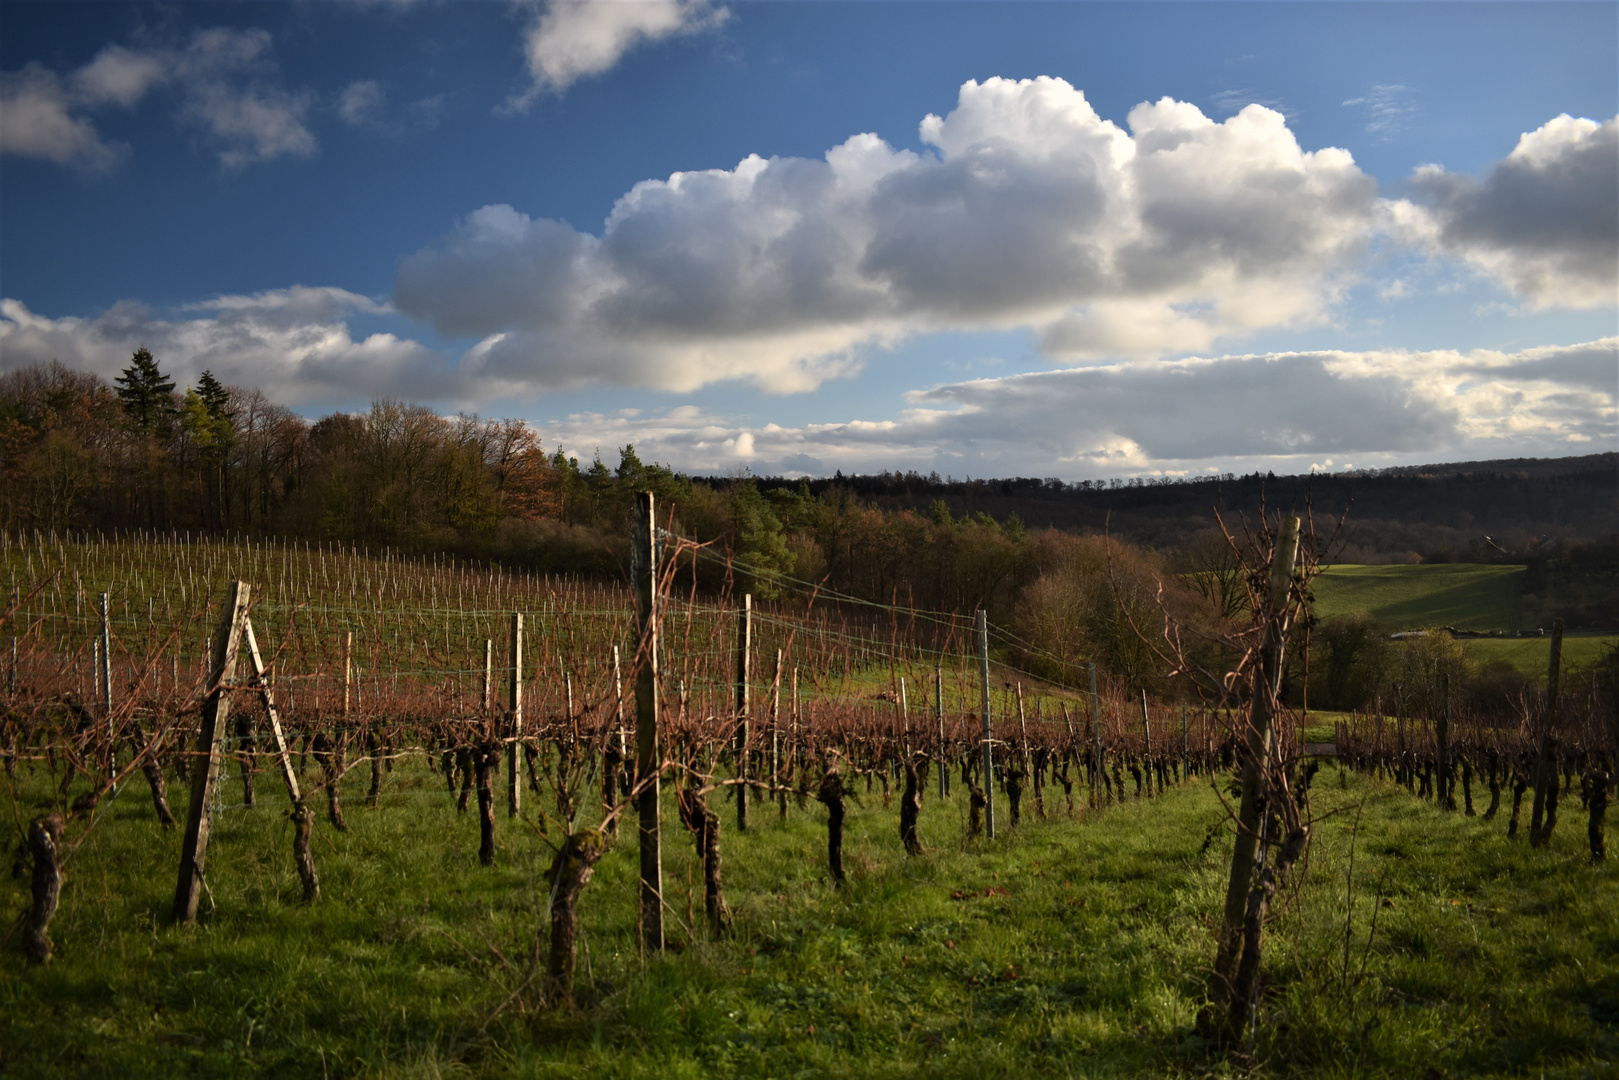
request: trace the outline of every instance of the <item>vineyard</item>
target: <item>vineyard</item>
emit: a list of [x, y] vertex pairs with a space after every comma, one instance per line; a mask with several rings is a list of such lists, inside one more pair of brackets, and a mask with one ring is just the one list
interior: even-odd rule
[[[663, 1075], [734, 1066], [821, 1073], [1030, 1067], [1030, 1054], [1111, 1061], [1098, 1071], [1198, 1071], [1202, 983], [1243, 767], [1242, 700], [1158, 700], [1089, 665], [1058, 686], [1000, 662], [1039, 648], [984, 619], [821, 594], [772, 604], [698, 590], [698, 566], [721, 555], [655, 529], [628, 588], [347, 547], [169, 535], [6, 535], [4, 767], [17, 852], [0, 1027], [0, 1063], [27, 1073], [260, 1069], [285, 1075], [524, 1071]], [[1451, 703], [1442, 677], [1373, 712], [1320, 723], [1282, 709], [1268, 737], [1299, 809], [1291, 836], [1313, 836], [1314, 878], [1272, 885], [1287, 920], [1263, 1009], [1285, 1021], [1258, 1042], [1281, 1063], [1332, 1071], [1330, 1041], [1386, 1024], [1364, 1052], [1410, 1063], [1412, 1034], [1380, 1013], [1399, 968], [1435, 960], [1448, 931], [1392, 909], [1406, 850], [1515, 838], [1529, 792], [1528, 840], [1486, 854], [1468, 870], [1481, 897], [1531, 865], [1565, 896], [1552, 911], [1584, 975], [1577, 990], [1562, 952], [1516, 987], [1549, 1027], [1527, 1037], [1478, 1028], [1478, 1043], [1558, 1066], [1614, 1060], [1617, 896], [1599, 861], [1616, 726], [1611, 683], [1589, 671], [1559, 681], [1554, 658], [1549, 717], [1533, 702], [1476, 714]], [[1333, 957], [1338, 1008], [1322, 1011], [1315, 948]], [[1588, 818], [1583, 845], [1556, 821], [1576, 800]], [[167, 983], [140, 991], [117, 971], [161, 971]], [[1445, 1061], [1485, 1061], [1453, 1042]]]

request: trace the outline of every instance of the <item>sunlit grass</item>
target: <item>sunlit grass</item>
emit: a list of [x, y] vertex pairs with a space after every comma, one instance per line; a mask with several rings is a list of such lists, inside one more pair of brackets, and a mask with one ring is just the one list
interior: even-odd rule
[[[304, 908], [291, 862], [291, 831], [263, 777], [258, 809], [242, 810], [233, 777], [207, 863], [211, 895], [197, 928], [168, 923], [180, 840], [156, 827], [142, 787], [127, 787], [73, 858], [54, 930], [59, 959], [46, 970], [25, 967], [12, 939], [0, 965], [0, 1065], [8, 1075], [551, 1076], [1235, 1075], [1241, 1064], [1211, 1054], [1194, 1033], [1229, 846], [1221, 805], [1205, 782], [1068, 821], [1060, 790], [1048, 792], [1045, 822], [1026, 799], [1024, 822], [992, 842], [965, 842], [964, 797], [940, 803], [930, 786], [920, 825], [929, 853], [907, 860], [897, 834], [897, 808], [856, 780], [846, 842], [847, 888], [826, 881], [824, 809], [754, 805], [748, 833], [737, 832], [734, 803], [717, 798], [735, 936], [707, 941], [690, 840], [666, 809], [664, 846], [670, 953], [644, 964], [635, 947], [634, 833], [627, 829], [584, 892], [579, 1014], [558, 1016], [508, 1001], [543, 925], [550, 849], [536, 831], [501, 814], [498, 865], [478, 865], [476, 815], [458, 815], [441, 780], [414, 759], [389, 774], [381, 809], [363, 807], [364, 775], [350, 777], [347, 834], [320, 825], [315, 841], [324, 899]], [[1385, 783], [1339, 775], [1330, 764], [1317, 777], [1312, 805], [1320, 820], [1301, 894], [1285, 903], [1268, 940], [1266, 997], [1251, 1068], [1269, 1076], [1606, 1075], [1619, 1055], [1619, 892], [1611, 870], [1589, 867], [1576, 799], [1548, 850], [1505, 839], [1505, 824], [1444, 813]], [[6, 890], [7, 920], [23, 909], [26, 881]], [[1353, 908], [1348, 961], [1343, 957], [1347, 894]]]

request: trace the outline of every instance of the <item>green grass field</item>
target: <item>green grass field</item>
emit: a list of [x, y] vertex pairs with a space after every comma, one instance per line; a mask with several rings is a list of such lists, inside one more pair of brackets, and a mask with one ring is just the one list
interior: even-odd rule
[[[1477, 564], [1439, 564], [1431, 565], [1348, 565], [1327, 567], [1312, 584], [1317, 618], [1367, 612], [1394, 632], [1450, 626], [1460, 630], [1520, 630], [1519, 597], [1525, 573], [1524, 567]], [[1549, 659], [1550, 637], [1462, 640], [1462, 648], [1477, 665], [1503, 659], [1525, 673], [1544, 679]], [[1612, 634], [1572, 633], [1565, 637], [1562, 662], [1566, 671], [1590, 670], [1619, 639]]]
[[1518, 599], [1526, 572], [1525, 567], [1476, 564], [1436, 564], [1432, 565], [1342, 565], [1325, 568], [1313, 584], [1316, 616], [1323, 618], [1344, 614], [1367, 612], [1394, 630], [1412, 630], [1448, 626], [1464, 630], [1521, 630]]
[[[1312, 801], [1320, 821], [1303, 886], [1271, 928], [1261, 1032], [1249, 1064], [1211, 1056], [1194, 1032], [1230, 840], [1219, 800], [1197, 783], [1078, 822], [1031, 820], [995, 843], [963, 844], [964, 798], [925, 801], [921, 826], [929, 854], [907, 860], [879, 791], [850, 809], [847, 889], [829, 886], [824, 869], [824, 809], [792, 807], [787, 823], [760, 809], [748, 834], [735, 832], [733, 805], [721, 801], [727, 893], [738, 915], [734, 937], [714, 943], [692, 932], [691, 843], [667, 810], [663, 835], [672, 951], [648, 963], [634, 949], [634, 844], [625, 836], [584, 892], [579, 1014], [564, 1016], [510, 1004], [543, 921], [549, 851], [541, 837], [502, 815], [498, 866], [479, 867], [475, 815], [458, 815], [435, 775], [402, 763], [377, 811], [359, 805], [364, 779], [353, 781], [346, 835], [319, 824], [315, 844], [325, 897], [303, 908], [290, 862], [290, 826], [265, 792], [259, 809], [224, 808], [210, 853], [204, 919], [193, 929], [168, 924], [179, 838], [156, 827], [142, 789], [128, 788], [74, 856], [54, 929], [59, 958], [48, 970], [25, 967], [12, 939], [0, 960], [0, 1071], [9, 1076], [546, 1077], [1419, 1076], [1611, 1076], [1619, 1060], [1619, 886], [1613, 869], [1587, 865], [1582, 820], [1573, 801], [1549, 849], [1506, 840], [1503, 823], [1442, 813], [1383, 782], [1322, 771]], [[25, 882], [4, 891], [9, 922], [25, 903]]]
[[[1535, 675], [1544, 680], [1549, 662], [1550, 640], [1548, 636], [1535, 638], [1485, 639], [1462, 640], [1461, 644], [1465, 653], [1480, 666], [1493, 661], [1505, 660], [1520, 670]], [[1564, 637], [1561, 663], [1565, 672], [1576, 673], [1590, 671], [1600, 663], [1607, 651], [1619, 642], [1618, 636], [1589, 633], [1570, 633]]]

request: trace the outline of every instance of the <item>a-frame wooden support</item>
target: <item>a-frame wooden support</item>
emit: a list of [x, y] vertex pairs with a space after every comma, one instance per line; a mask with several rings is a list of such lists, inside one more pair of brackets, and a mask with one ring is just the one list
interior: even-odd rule
[[210, 671], [197, 750], [207, 758], [193, 770], [191, 796], [173, 911], [175, 922], [194, 922], [204, 884], [204, 868], [211, 827], [208, 810], [217, 790], [222, 757], [222, 741], [227, 728], [239, 654], [245, 641], [251, 664], [250, 685], [261, 697], [270, 721], [278, 760], [301, 834], [295, 842], [306, 898], [314, 899], [313, 865], [307, 850], [309, 816], [300, 792], [269, 682], [248, 614], [253, 586], [238, 580], [231, 583], [221, 621], [214, 635]]

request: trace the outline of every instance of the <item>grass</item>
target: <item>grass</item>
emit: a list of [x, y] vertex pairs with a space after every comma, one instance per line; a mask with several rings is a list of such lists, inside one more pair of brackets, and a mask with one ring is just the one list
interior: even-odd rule
[[[1521, 628], [1520, 599], [1525, 567], [1478, 564], [1436, 564], [1432, 565], [1341, 565], [1326, 568], [1312, 585], [1315, 615], [1323, 619], [1346, 614], [1368, 613], [1394, 631], [1450, 626], [1460, 630], [1517, 630]], [[1549, 657], [1549, 637], [1462, 640], [1463, 651], [1479, 666], [1502, 659], [1524, 673], [1544, 679]], [[1619, 642], [1619, 635], [1573, 632], [1565, 637], [1562, 663], [1565, 671], [1589, 670], [1598, 663], [1606, 650]]]
[[[316, 830], [323, 901], [299, 906], [287, 822], [264, 795], [258, 810], [224, 809], [207, 864], [213, 903], [193, 929], [168, 924], [179, 839], [156, 828], [142, 790], [127, 788], [74, 856], [54, 930], [59, 960], [46, 970], [24, 966], [12, 940], [0, 961], [0, 1070], [11, 1076], [834, 1076], [1325, 1076], [1611, 1075], [1619, 1056], [1619, 891], [1613, 870], [1586, 864], [1582, 820], [1572, 802], [1549, 849], [1505, 839], [1503, 823], [1442, 813], [1384, 782], [1322, 771], [1313, 804], [1322, 815], [1302, 891], [1271, 929], [1262, 1033], [1247, 1067], [1209, 1053], [1194, 1032], [1229, 845], [1219, 800], [1197, 783], [1078, 822], [1029, 820], [995, 843], [963, 844], [964, 797], [923, 804], [924, 857], [906, 859], [879, 789], [849, 809], [848, 888], [834, 889], [824, 877], [824, 810], [756, 808], [752, 830], [738, 834], [732, 804], [720, 801], [728, 894], [738, 917], [734, 938], [713, 943], [690, 931], [691, 843], [667, 810], [663, 843], [672, 951], [644, 964], [633, 947], [635, 848], [627, 835], [604, 860], [585, 893], [580, 1013], [498, 1010], [532, 949], [545, 907], [546, 843], [501, 814], [499, 865], [479, 867], [475, 817], [457, 815], [437, 776], [402, 763], [378, 811], [359, 804], [363, 778], [352, 784], [348, 834]], [[8, 921], [23, 908], [25, 887], [5, 890]], [[1353, 917], [1345, 970], [1345, 915]]]
[[[1550, 652], [1550, 636], [1533, 638], [1511, 639], [1473, 639], [1460, 642], [1465, 653], [1478, 665], [1504, 660], [1520, 670], [1536, 676], [1544, 683], [1547, 672]], [[1564, 638], [1561, 657], [1562, 670], [1566, 673], [1590, 671], [1600, 664], [1608, 649], [1619, 643], [1619, 636], [1596, 633], [1568, 633]]]
[[1521, 620], [1519, 598], [1526, 573], [1526, 567], [1482, 564], [1437, 564], [1429, 565], [1338, 565], [1325, 568], [1313, 584], [1316, 616], [1323, 618], [1344, 614], [1367, 612], [1394, 630], [1413, 630], [1449, 626], [1465, 630], [1519, 630]]

